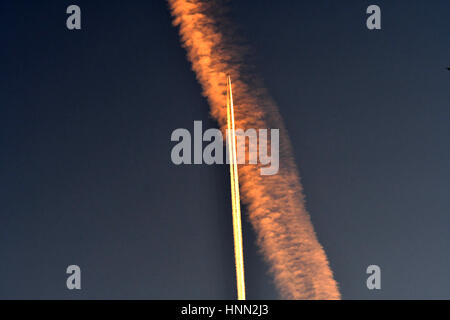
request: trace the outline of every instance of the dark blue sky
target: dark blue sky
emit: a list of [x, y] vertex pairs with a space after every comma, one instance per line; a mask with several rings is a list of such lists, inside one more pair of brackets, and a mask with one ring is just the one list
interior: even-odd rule
[[[0, 298], [183, 298], [230, 299], [235, 297], [234, 268], [228, 167], [224, 166], [176, 166], [170, 162], [171, 132], [177, 128], [193, 128], [193, 120], [202, 120], [205, 127], [217, 127], [181, 46], [165, 1], [0, 1]], [[450, 82], [449, 1], [246, 1], [229, 2], [230, 16], [251, 48], [252, 62], [279, 107], [291, 137], [312, 220], [345, 299], [450, 298], [449, 161], [449, 130]], [[244, 217], [245, 256], [248, 299], [278, 298], [267, 268], [256, 247], [253, 231]], [[82, 31], [70, 31], [65, 28], [66, 7], [77, 3], [82, 9]], [[77, 292], [66, 290], [66, 266], [77, 263], [82, 269], [82, 290]], [[382, 290], [370, 292], [366, 287], [366, 266], [377, 263], [382, 269]], [[382, 9], [382, 30], [370, 31], [365, 27], [366, 7], [377, 3]]]

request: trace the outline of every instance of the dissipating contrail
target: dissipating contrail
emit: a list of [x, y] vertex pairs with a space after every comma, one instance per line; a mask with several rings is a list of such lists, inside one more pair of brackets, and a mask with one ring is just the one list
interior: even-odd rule
[[236, 44], [232, 26], [222, 15], [224, 10], [217, 2], [196, 0], [168, 0], [173, 18], [173, 25], [178, 26], [182, 44], [187, 52], [187, 56], [211, 108], [211, 114], [217, 121], [222, 131], [227, 132], [227, 109], [224, 103], [227, 95], [227, 74], [233, 79], [233, 88], [235, 108], [235, 127], [245, 130], [252, 128], [278, 128], [280, 132], [279, 159], [279, 172], [274, 175], [260, 175], [260, 165], [238, 165], [238, 172], [242, 203], [245, 205], [247, 215], [256, 232], [258, 245], [269, 265], [277, 287], [284, 299], [340, 299], [340, 294], [324, 250], [317, 238], [309, 215], [305, 207], [303, 191], [291, 148], [291, 143], [276, 105], [258, 79], [244, 62], [244, 49]]

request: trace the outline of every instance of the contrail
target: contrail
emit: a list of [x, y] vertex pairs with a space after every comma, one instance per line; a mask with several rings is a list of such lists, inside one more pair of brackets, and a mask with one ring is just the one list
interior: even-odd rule
[[235, 125], [234, 120], [234, 111], [231, 81], [229, 75], [227, 78], [227, 137], [230, 161], [230, 172], [231, 188], [232, 204], [233, 226], [234, 241], [235, 261], [237, 286], [238, 300], [245, 300], [245, 288], [244, 267], [243, 254], [242, 233], [241, 220], [240, 199], [239, 186], [236, 147]]
[[278, 288], [285, 299], [340, 299], [340, 295], [325, 253], [316, 236], [304, 203], [304, 198], [296, 166], [292, 154], [290, 141], [276, 106], [266, 91], [251, 74], [244, 62], [244, 50], [235, 43], [236, 34], [231, 33], [232, 27], [221, 15], [224, 10], [214, 1], [188, 0], [168, 0], [173, 18], [173, 25], [178, 26], [182, 43], [211, 108], [211, 114], [218, 122], [224, 133], [227, 127], [227, 109], [223, 103], [226, 99], [227, 86], [226, 81], [228, 74], [233, 78], [235, 103], [239, 107], [235, 111], [235, 127], [245, 130], [252, 128], [278, 128], [280, 132], [279, 161], [279, 172], [274, 175], [260, 175], [260, 165], [239, 165], [239, 173], [242, 201], [247, 207], [249, 219], [256, 232], [258, 244], [264, 256], [269, 263]]

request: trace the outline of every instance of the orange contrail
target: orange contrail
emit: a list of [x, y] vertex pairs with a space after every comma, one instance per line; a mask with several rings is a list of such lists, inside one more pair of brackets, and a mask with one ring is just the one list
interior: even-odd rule
[[[340, 294], [326, 255], [316, 236], [310, 217], [305, 206], [303, 192], [288, 136], [277, 107], [266, 91], [248, 69], [244, 61], [245, 50], [235, 43], [235, 36], [232, 32], [233, 26], [221, 17], [224, 11], [215, 1], [201, 0], [168, 0], [173, 18], [174, 25], [178, 26], [182, 43], [211, 108], [211, 114], [218, 122], [224, 133], [229, 125], [229, 113], [223, 102], [228, 92], [226, 79], [228, 74], [233, 78], [235, 102], [240, 107], [235, 110], [235, 127], [244, 130], [251, 129], [278, 128], [280, 136], [279, 151], [279, 170], [277, 174], [263, 177], [260, 173], [261, 165], [239, 165], [239, 173], [234, 161], [231, 175], [233, 189], [240, 183], [241, 200], [246, 206], [249, 219], [256, 232], [258, 244], [265, 258], [269, 262], [277, 287], [285, 299], [340, 299]], [[232, 193], [234, 207], [233, 212], [237, 212], [236, 193]], [[247, 154], [251, 148], [246, 143], [245, 148]], [[271, 152], [269, 144], [267, 149]]]
[[235, 261], [236, 270], [237, 290], [238, 300], [245, 300], [245, 287], [244, 268], [243, 253], [242, 234], [241, 219], [240, 200], [237, 161], [236, 150], [236, 142], [234, 118], [234, 110], [231, 83], [230, 77], [228, 75], [227, 80], [227, 137], [229, 152], [230, 175], [231, 185], [232, 206], [233, 226]]

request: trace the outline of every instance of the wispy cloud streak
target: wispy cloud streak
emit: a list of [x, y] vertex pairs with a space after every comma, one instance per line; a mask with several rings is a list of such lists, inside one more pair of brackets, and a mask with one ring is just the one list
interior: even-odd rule
[[280, 167], [277, 175], [260, 175], [260, 165], [239, 165], [239, 175], [242, 202], [247, 206], [249, 218], [257, 234], [259, 246], [270, 265], [278, 288], [285, 299], [339, 299], [340, 295], [325, 253], [317, 238], [304, 203], [304, 198], [297, 169], [292, 154], [290, 142], [277, 108], [275, 104], [244, 63], [244, 49], [236, 44], [231, 25], [222, 17], [223, 9], [217, 2], [194, 0], [169, 0], [174, 25], [179, 27], [181, 39], [193, 68], [211, 107], [211, 114], [218, 122], [224, 133], [227, 126], [226, 93], [226, 84], [227, 74], [231, 75], [234, 83], [235, 114], [236, 128], [280, 128]]

